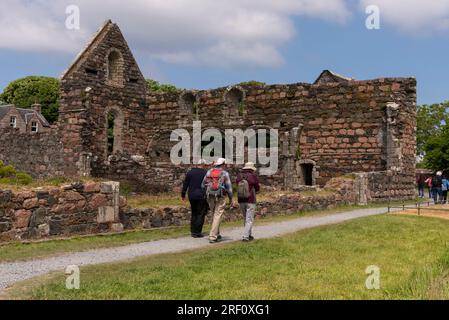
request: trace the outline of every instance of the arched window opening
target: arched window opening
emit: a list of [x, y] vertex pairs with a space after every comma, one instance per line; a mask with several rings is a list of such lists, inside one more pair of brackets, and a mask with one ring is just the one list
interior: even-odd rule
[[124, 65], [123, 60], [121, 54], [117, 51], [113, 51], [109, 54], [108, 58], [108, 62], [107, 79], [110, 84], [114, 85], [119, 86], [123, 84], [123, 73]]
[[197, 114], [199, 110], [197, 99], [193, 93], [191, 92], [185, 92], [181, 97], [179, 103], [182, 110], [187, 112], [190, 113]]
[[107, 132], [107, 150], [108, 156], [114, 153], [114, 139], [115, 141], [114, 132], [115, 120], [115, 116], [111, 111], [107, 116], [107, 125], [108, 123]]
[[243, 90], [234, 87], [227, 92], [225, 99], [226, 102], [231, 111], [231, 114], [234, 115], [243, 116], [245, 111], [244, 98], [245, 96]]
[[106, 112], [105, 117], [106, 117], [105, 121], [106, 147], [106, 156], [109, 156], [118, 152], [122, 152], [122, 135], [123, 119], [123, 115], [119, 109], [113, 108]]

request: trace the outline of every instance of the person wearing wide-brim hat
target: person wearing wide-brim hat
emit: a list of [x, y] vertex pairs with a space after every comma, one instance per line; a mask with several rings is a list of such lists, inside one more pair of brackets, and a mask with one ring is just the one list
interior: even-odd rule
[[244, 230], [243, 239], [244, 242], [254, 240], [252, 233], [253, 226], [256, 209], [256, 193], [260, 191], [259, 179], [257, 175], [257, 169], [253, 162], [247, 162], [240, 172], [237, 177], [237, 192], [239, 205], [245, 222], [245, 226]]
[[256, 168], [254, 163], [250, 162], [246, 163], [244, 167], [243, 166], [242, 170], [249, 170], [255, 172], [257, 171], [257, 168]]

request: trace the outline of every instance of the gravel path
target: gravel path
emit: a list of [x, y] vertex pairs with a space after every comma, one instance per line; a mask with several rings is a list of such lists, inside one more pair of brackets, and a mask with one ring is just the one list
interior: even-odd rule
[[[195, 239], [188, 237], [182, 238], [160, 240], [117, 247], [65, 254], [53, 257], [35, 260], [0, 264], [0, 290], [7, 288], [16, 282], [28, 279], [55, 271], [64, 271], [67, 266], [72, 265], [82, 266], [121, 261], [138, 257], [167, 253], [173, 253], [213, 246], [215, 245], [209, 243], [207, 238]], [[375, 208], [373, 209], [364, 209], [330, 215], [314, 217], [308, 217], [285, 221], [272, 223], [265, 225], [255, 226], [254, 231], [254, 236], [258, 239], [270, 238], [279, 236], [305, 229], [320, 226], [334, 224], [358, 218], [381, 214], [386, 212], [387, 208]], [[242, 236], [242, 228], [233, 228], [222, 230], [224, 244], [225, 243], [240, 241]]]

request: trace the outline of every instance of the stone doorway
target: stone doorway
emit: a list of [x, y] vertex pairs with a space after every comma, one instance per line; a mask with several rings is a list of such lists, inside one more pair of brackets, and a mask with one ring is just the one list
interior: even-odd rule
[[313, 185], [313, 168], [314, 168], [313, 164], [301, 164], [301, 167], [302, 185], [311, 186]]
[[318, 175], [317, 169], [319, 168], [316, 165], [315, 161], [309, 160], [300, 160], [298, 164], [299, 166], [297, 167], [299, 179], [299, 185], [306, 186], [315, 186], [316, 184], [316, 179]]

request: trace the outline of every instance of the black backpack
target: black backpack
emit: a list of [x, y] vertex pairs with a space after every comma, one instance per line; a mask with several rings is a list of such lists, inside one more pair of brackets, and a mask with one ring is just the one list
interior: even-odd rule
[[442, 176], [434, 176], [432, 180], [432, 187], [434, 188], [436, 188], [440, 187], [441, 189], [442, 183]]

